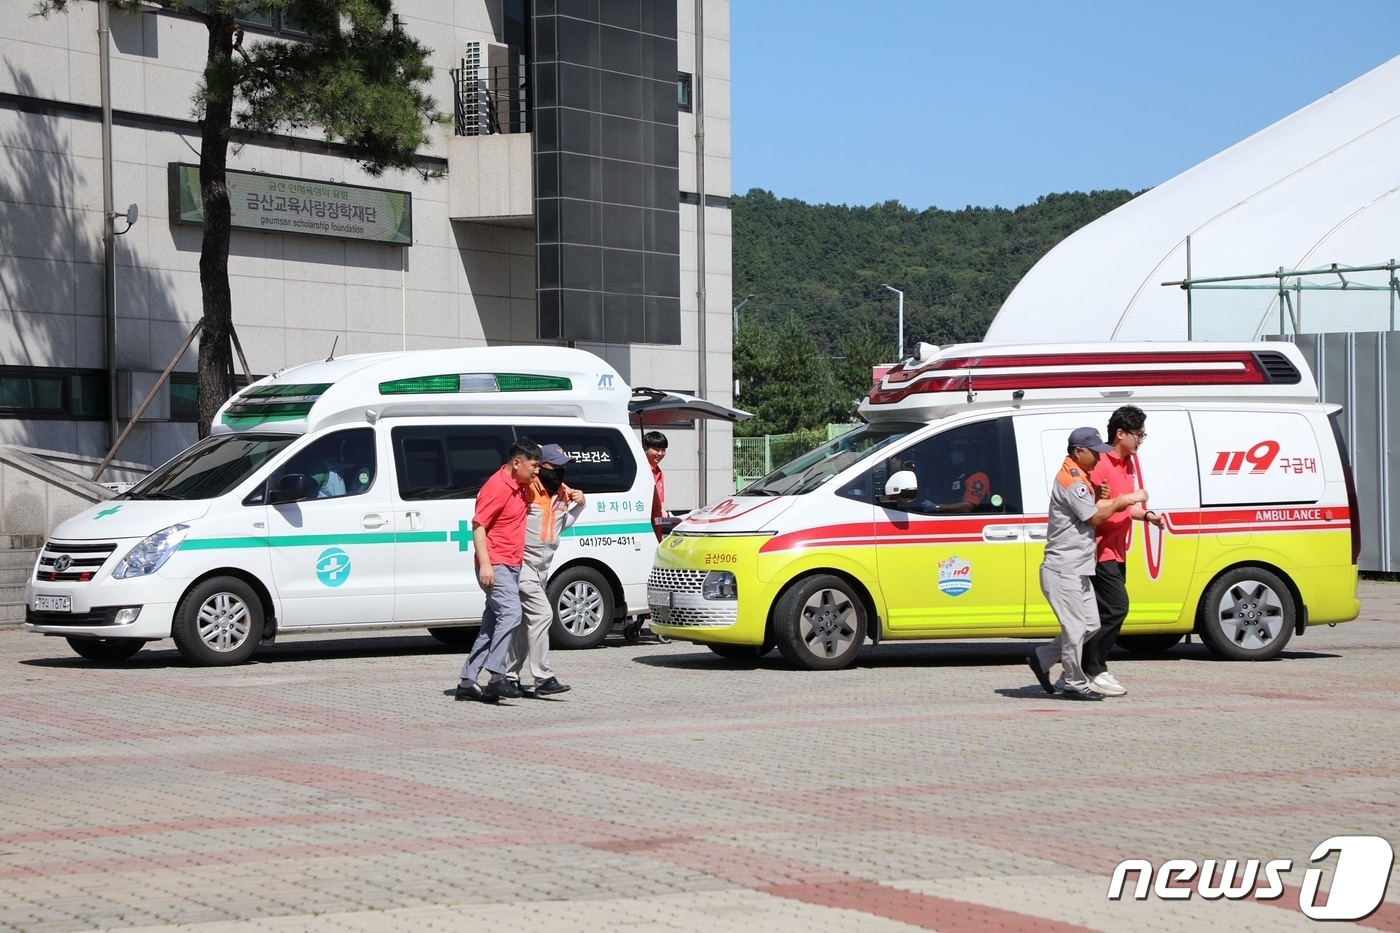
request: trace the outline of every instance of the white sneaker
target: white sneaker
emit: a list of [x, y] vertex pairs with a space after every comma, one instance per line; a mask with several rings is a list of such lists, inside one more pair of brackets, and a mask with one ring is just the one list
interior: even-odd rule
[[1092, 678], [1091, 683], [1095, 690], [1108, 696], [1121, 696], [1127, 693], [1126, 688], [1109, 672], [1105, 671]]

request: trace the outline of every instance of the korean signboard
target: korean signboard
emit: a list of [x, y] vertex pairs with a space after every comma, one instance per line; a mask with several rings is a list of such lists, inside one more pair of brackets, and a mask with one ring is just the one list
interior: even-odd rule
[[[404, 246], [412, 244], [412, 204], [409, 192], [378, 189], [331, 182], [229, 170], [227, 174], [232, 228], [361, 240]], [[203, 224], [203, 216], [198, 165], [169, 163], [171, 218], [178, 223]]]

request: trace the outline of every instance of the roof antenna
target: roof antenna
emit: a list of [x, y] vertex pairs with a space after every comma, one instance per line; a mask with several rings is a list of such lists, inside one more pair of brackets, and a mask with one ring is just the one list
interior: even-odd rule
[[337, 334], [334, 339], [330, 353], [326, 359], [326, 362], [331, 362], [334, 358], [334, 354], [338, 340], [339, 335]]
[[973, 386], [973, 373], [969, 368], [966, 384], [967, 393], [966, 398], [968, 403], [970, 404], [974, 402], [977, 394]]

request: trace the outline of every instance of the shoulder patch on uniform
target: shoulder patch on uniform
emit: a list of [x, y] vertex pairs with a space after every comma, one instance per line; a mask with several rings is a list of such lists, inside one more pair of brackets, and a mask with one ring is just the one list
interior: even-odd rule
[[1087, 500], [1092, 497], [1092, 492], [1086, 484], [1081, 482], [1075, 484], [1072, 488], [1075, 495], [1082, 499]]
[[1080, 477], [1081, 475], [1080, 471], [1072, 468], [1068, 470], [1069, 475], [1073, 477]]

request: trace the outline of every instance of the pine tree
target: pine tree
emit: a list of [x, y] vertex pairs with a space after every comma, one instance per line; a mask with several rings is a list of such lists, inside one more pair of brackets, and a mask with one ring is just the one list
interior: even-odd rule
[[[432, 76], [428, 50], [399, 28], [389, 0], [142, 0], [110, 0], [116, 8], [156, 7], [194, 17], [207, 27], [208, 41], [202, 81], [192, 92], [201, 129], [200, 177], [204, 222], [200, 267], [203, 314], [199, 350], [199, 435], [206, 436], [219, 407], [230, 394], [232, 305], [228, 268], [231, 214], [226, 172], [229, 148], [237, 133], [273, 133], [320, 127], [328, 140], [342, 143], [348, 154], [375, 176], [389, 168], [415, 168], [418, 150], [429, 141], [429, 126], [440, 118], [434, 102], [421, 89]], [[274, 12], [306, 33], [305, 41], [247, 36], [234, 18]], [[37, 12], [46, 16], [92, 0], [39, 0]]]

